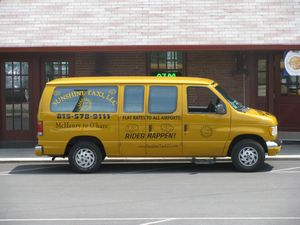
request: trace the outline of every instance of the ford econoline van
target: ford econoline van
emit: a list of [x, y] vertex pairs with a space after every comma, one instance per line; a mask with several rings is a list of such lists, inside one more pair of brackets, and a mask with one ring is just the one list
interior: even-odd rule
[[38, 144], [35, 149], [35, 155], [45, 155], [53, 157], [68, 157], [71, 168], [78, 172], [92, 172], [98, 169], [105, 157], [224, 157], [229, 156], [236, 168], [240, 171], [256, 171], [264, 164], [265, 154], [273, 156], [280, 151], [281, 147], [277, 137], [277, 119], [269, 113], [249, 108], [241, 104], [225, 92], [219, 84], [209, 79], [190, 77], [78, 77], [57, 79], [47, 83], [41, 98], [38, 113]]

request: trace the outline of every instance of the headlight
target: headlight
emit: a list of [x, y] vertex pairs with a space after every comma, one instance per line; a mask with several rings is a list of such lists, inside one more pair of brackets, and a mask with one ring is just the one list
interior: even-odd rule
[[277, 126], [272, 126], [274, 127], [270, 127], [269, 130], [271, 135], [273, 136], [277, 136]]

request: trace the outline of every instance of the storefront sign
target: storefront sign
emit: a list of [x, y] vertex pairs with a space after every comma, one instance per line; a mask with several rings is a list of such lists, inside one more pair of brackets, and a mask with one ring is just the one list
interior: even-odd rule
[[159, 77], [176, 77], [176, 73], [157, 73], [156, 76]]
[[286, 72], [291, 76], [300, 76], [300, 51], [289, 51], [285, 56], [284, 60], [284, 64]]

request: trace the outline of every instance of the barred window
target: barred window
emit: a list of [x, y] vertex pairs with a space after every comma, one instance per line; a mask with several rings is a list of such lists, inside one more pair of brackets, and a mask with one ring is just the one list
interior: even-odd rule
[[151, 52], [150, 55], [150, 75], [154, 75], [155, 76], [159, 75], [164, 76], [170, 76], [174, 75], [175, 76], [179, 76], [183, 75], [183, 53], [179, 51], [167, 51], [165, 52]]
[[54, 79], [68, 77], [69, 75], [69, 62], [67, 61], [53, 61], [49, 62], [45, 62], [45, 68], [46, 82], [50, 81]]

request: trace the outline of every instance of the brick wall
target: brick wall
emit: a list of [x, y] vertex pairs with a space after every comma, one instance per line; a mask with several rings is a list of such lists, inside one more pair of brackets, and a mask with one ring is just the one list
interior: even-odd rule
[[97, 60], [99, 73], [101, 75], [106, 75], [127, 76], [136, 75], [134, 76], [141, 75], [146, 75], [146, 53], [101, 53]]
[[146, 53], [81, 53], [75, 55], [75, 76], [92, 76], [96, 75], [100, 76], [104, 76], [106, 75], [111, 76], [115, 75], [116, 76], [146, 75]]
[[[188, 76], [197, 76], [212, 79], [219, 83], [227, 92], [239, 101], [243, 103], [243, 75], [234, 73], [236, 66], [236, 52], [193, 52], [191, 53], [187, 53], [186, 60], [186, 72]], [[246, 89], [246, 93], [248, 93], [247, 88], [248, 78], [246, 75]], [[246, 96], [246, 103], [248, 104], [249, 100], [249, 96]]]
[[121, 46], [144, 45], [230, 45], [239, 44], [252, 45], [275, 44], [300, 44], [300, 21], [299, 17], [300, 7], [299, 0], [195, 0], [151, 0], [121, 0], [105, 1], [87, 0], [83, 1], [67, 0], [46, 1], [42, 0], [1, 0], [0, 5], [0, 47], [29, 47], [38, 46], [42, 47], [49, 46]]
[[[240, 74], [233, 74], [236, 67], [236, 52], [190, 52], [186, 54], [186, 61], [185, 63], [187, 76], [195, 76], [208, 78], [216, 81], [223, 86], [226, 91], [235, 98], [243, 103], [244, 98], [243, 83], [243, 76]], [[75, 59], [75, 71], [76, 75], [84, 76], [89, 75], [128, 76], [147, 75], [147, 66], [146, 53], [130, 52], [126, 53], [94, 53], [76, 54]], [[246, 76], [246, 104], [249, 104], [249, 93], [248, 76]]]
[[75, 75], [78, 76], [88, 76], [95, 75], [96, 73], [96, 54], [94, 53], [81, 53], [75, 55]]

